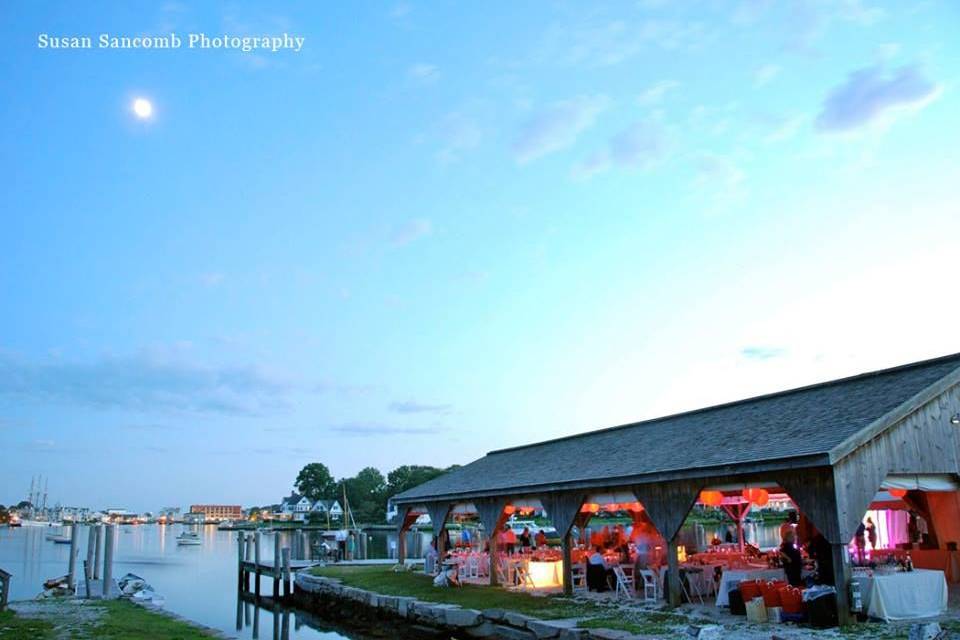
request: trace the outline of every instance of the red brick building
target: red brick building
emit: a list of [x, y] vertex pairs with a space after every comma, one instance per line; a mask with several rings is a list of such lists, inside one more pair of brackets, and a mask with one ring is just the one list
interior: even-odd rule
[[190, 513], [197, 514], [203, 514], [206, 521], [215, 521], [241, 519], [243, 518], [242, 507], [238, 505], [192, 505], [190, 508]]

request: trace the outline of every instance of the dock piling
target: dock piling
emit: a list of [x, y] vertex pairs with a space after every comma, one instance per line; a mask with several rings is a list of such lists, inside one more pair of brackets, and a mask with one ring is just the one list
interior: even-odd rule
[[238, 569], [238, 590], [243, 588], [244, 571], [243, 564], [245, 553], [245, 549], [246, 539], [243, 531], [238, 531], [237, 536]]
[[273, 574], [273, 594], [274, 600], [278, 600], [280, 593], [281, 563], [281, 548], [280, 533], [275, 531], [274, 538], [274, 551]]
[[[96, 532], [95, 527], [91, 525], [88, 528], [88, 535], [86, 559], [84, 565], [84, 574], [85, 580], [89, 582], [92, 577], [94, 562], [96, 539]], [[87, 597], [90, 597], [89, 588], [87, 592]]]
[[291, 549], [285, 546], [282, 550], [282, 569], [283, 591], [283, 595], [285, 598], [291, 596]]
[[111, 595], [111, 591], [113, 575], [113, 565], [115, 538], [115, 525], [106, 525], [105, 536], [105, 541], [103, 575], [103, 590], [102, 594], [104, 598], [109, 599]]
[[254, 578], [255, 582], [255, 594], [258, 599], [260, 596], [260, 579], [261, 571], [260, 548], [261, 533], [259, 530], [254, 533], [254, 545], [255, 567], [255, 574]]
[[103, 556], [103, 549], [104, 527], [103, 523], [95, 526], [96, 533], [95, 540], [95, 555], [93, 565], [93, 579], [96, 580], [101, 577], [101, 567]]
[[76, 566], [78, 553], [79, 531], [79, 526], [74, 522], [71, 526], [70, 543], [70, 556], [68, 566], [68, 588], [75, 591], [76, 585]]

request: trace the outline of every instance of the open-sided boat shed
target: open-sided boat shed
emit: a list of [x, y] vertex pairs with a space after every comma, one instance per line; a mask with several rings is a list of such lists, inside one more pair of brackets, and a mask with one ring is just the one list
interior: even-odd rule
[[[677, 532], [704, 488], [760, 483], [779, 486], [832, 545], [835, 584], [847, 586], [851, 570], [845, 551], [869, 505], [888, 477], [930, 474], [960, 480], [960, 354], [934, 359], [650, 420], [492, 452], [471, 463], [396, 496], [401, 558], [405, 553], [404, 534], [422, 513], [428, 513], [436, 528], [458, 506], [471, 504], [487, 533], [497, 532], [506, 520], [505, 507], [514, 502], [537, 499], [543, 506], [563, 540], [563, 579], [565, 591], [571, 591], [571, 531], [581, 517], [581, 505], [595, 492], [632, 492], [669, 546], [669, 601], [679, 604], [681, 591], [677, 566]], [[837, 588], [841, 621], [847, 620], [847, 588]], [[951, 512], [940, 517], [955, 523], [959, 514]], [[491, 554], [496, 552], [496, 535], [491, 535]]]

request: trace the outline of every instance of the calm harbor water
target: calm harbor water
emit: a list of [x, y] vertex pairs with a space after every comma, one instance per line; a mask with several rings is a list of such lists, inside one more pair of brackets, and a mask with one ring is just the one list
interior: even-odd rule
[[[141, 525], [118, 527], [114, 574], [118, 578], [129, 572], [141, 576], [166, 598], [165, 609], [240, 638], [351, 640], [367, 640], [362, 633], [334, 629], [314, 616], [294, 610], [279, 613], [238, 600], [236, 588], [237, 572], [236, 532], [218, 530], [212, 526], [200, 527]], [[41, 592], [43, 581], [68, 573], [69, 545], [54, 544], [45, 537], [59, 528], [26, 526], [19, 528], [0, 528], [0, 567], [13, 574], [11, 600], [31, 599]], [[396, 536], [392, 532], [378, 531], [370, 534], [369, 555], [373, 558], [383, 558], [396, 552]], [[281, 545], [295, 548], [294, 558], [301, 557], [303, 546], [293, 539], [296, 535], [284, 532], [279, 534], [263, 533], [260, 554], [265, 560], [273, 557], [274, 535], [281, 535]], [[746, 539], [765, 547], [778, 543], [778, 525], [748, 526]], [[709, 526], [698, 531], [696, 526], [688, 524], [681, 531], [681, 539], [691, 551], [702, 536], [723, 535], [726, 528]], [[199, 546], [177, 546], [176, 537], [185, 529], [198, 531], [204, 543]], [[429, 533], [418, 533], [408, 538], [408, 549], [425, 549], [429, 543]], [[81, 575], [88, 531], [84, 526], [80, 533], [80, 553], [77, 570]], [[261, 590], [268, 594], [272, 587], [268, 579], [264, 579]], [[419, 536], [419, 544], [412, 538]]]
[[[238, 601], [236, 588], [237, 574], [236, 532], [220, 531], [211, 526], [194, 528], [204, 540], [202, 546], [177, 546], [176, 536], [186, 528], [181, 525], [118, 526], [114, 574], [118, 578], [129, 572], [141, 576], [166, 600], [165, 609], [240, 638], [288, 638], [298, 640], [364, 640], [364, 635], [351, 632], [337, 632], [312, 616], [293, 610], [275, 617], [271, 610]], [[25, 526], [20, 528], [0, 528], [0, 567], [13, 574], [10, 600], [31, 599], [41, 592], [44, 580], [67, 574], [69, 545], [54, 544], [44, 538], [58, 528]], [[262, 558], [272, 558], [274, 533], [262, 535]], [[77, 572], [82, 575], [82, 563], [86, 555], [87, 528], [83, 527], [80, 533], [80, 555]], [[387, 549], [386, 533], [380, 533], [372, 548]], [[270, 593], [272, 583], [265, 579], [261, 585], [264, 593]]]

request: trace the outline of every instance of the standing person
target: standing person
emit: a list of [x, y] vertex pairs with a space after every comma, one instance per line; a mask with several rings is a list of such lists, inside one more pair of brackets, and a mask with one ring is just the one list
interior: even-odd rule
[[785, 536], [781, 544], [779, 553], [781, 558], [785, 574], [790, 585], [797, 587], [802, 586], [802, 571], [803, 561], [800, 553], [795, 544], [795, 535], [794, 530], [790, 529], [785, 531]]
[[348, 537], [347, 542], [347, 547], [346, 551], [347, 555], [347, 560], [353, 560], [355, 556], [356, 542], [354, 534], [351, 532]]
[[528, 527], [524, 527], [520, 536], [519, 537], [519, 542], [522, 551], [528, 550], [533, 544], [529, 529]]
[[796, 535], [796, 531], [798, 520], [797, 513], [794, 511], [790, 511], [787, 516], [787, 520], [781, 524], [779, 531], [781, 542], [785, 539], [788, 531], [794, 533], [794, 542], [797, 542]]
[[875, 523], [873, 522], [871, 517], [867, 517], [865, 527], [868, 540], [872, 550], [876, 551], [877, 545], [878, 537]]
[[815, 580], [816, 584], [827, 585], [834, 585], [835, 581], [833, 570], [833, 562], [832, 549], [830, 544], [821, 533], [816, 532], [812, 540], [808, 543], [807, 548], [808, 553], [816, 562], [816, 571]]
[[515, 548], [517, 543], [517, 537], [509, 525], [504, 525], [504, 529], [501, 533], [500, 543], [505, 553], [511, 555], [515, 552]]
[[865, 538], [865, 526], [863, 522], [861, 522], [858, 527], [855, 533], [854, 540], [857, 549], [858, 563], [864, 564], [866, 539]]

